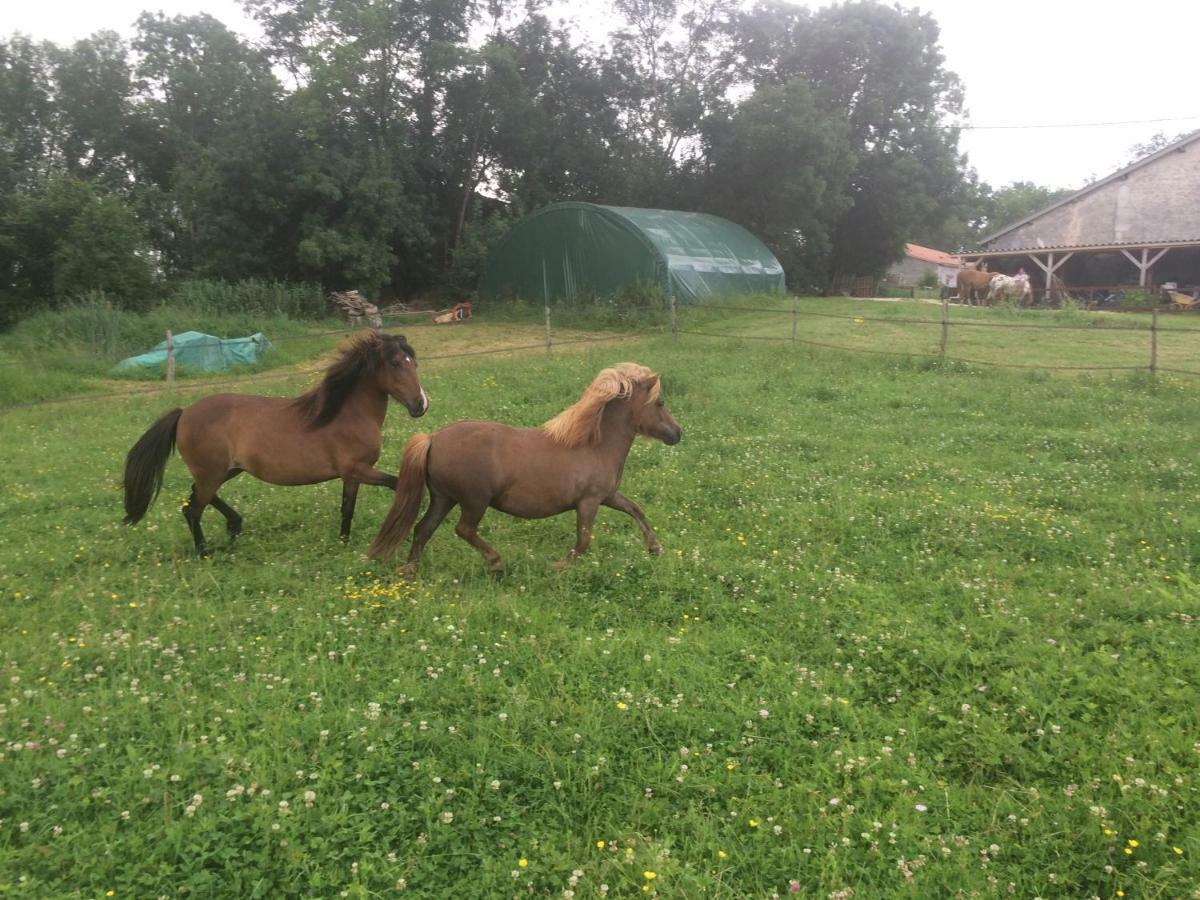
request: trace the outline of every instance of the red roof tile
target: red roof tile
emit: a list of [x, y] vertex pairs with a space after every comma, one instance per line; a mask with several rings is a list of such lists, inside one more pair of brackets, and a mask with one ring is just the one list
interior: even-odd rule
[[961, 263], [958, 257], [952, 254], [910, 243], [906, 243], [906, 256], [939, 265], [953, 267], [959, 267]]

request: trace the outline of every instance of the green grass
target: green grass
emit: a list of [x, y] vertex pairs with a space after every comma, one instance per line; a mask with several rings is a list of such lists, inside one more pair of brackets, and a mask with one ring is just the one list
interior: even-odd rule
[[[999, 367], [1038, 367], [1149, 368], [1150, 359], [1150, 314], [1004, 308], [971, 308], [950, 306], [946, 356]], [[808, 298], [797, 301], [796, 339], [866, 352], [885, 352], [929, 356], [939, 354], [941, 309], [938, 303], [872, 301], [843, 298]], [[761, 338], [790, 339], [792, 326], [791, 299], [758, 297], [720, 303], [723, 308], [683, 308], [680, 327], [711, 333], [731, 332]], [[1158, 366], [1200, 371], [1200, 316], [1165, 313], [1159, 316]], [[738, 307], [753, 308], [739, 314]]]
[[[235, 367], [225, 372], [189, 371], [185, 365], [177, 366], [177, 379], [204, 387], [205, 382], [226, 382], [264, 373], [272, 380], [320, 371], [329, 353], [357, 332], [336, 318], [314, 321], [242, 311], [216, 312], [206, 306], [164, 306], [143, 314], [121, 311], [101, 303], [82, 303], [65, 309], [34, 315], [0, 337], [0, 409], [80, 396], [114, 394], [164, 387], [165, 367], [116, 373], [112, 368], [119, 359], [148, 350], [163, 340], [166, 331], [196, 330], [224, 337], [246, 336], [261, 330], [272, 344], [260, 365]], [[487, 310], [476, 320], [462, 324], [433, 326], [427, 315], [384, 321], [387, 332], [404, 333], [420, 344], [422, 354], [449, 354], [487, 350], [540, 347], [545, 343], [545, 322], [541, 308], [518, 307]], [[556, 311], [551, 339], [556, 342], [612, 337], [621, 333], [619, 322], [589, 309]]]
[[[643, 505], [667, 552], [650, 559], [626, 516], [602, 510], [592, 551], [565, 575], [550, 569], [575, 538], [570, 516], [529, 523], [490, 512], [481, 531], [506, 557], [509, 573], [497, 583], [447, 523], [428, 546], [420, 583], [406, 586], [362, 555], [391, 498], [364, 488], [351, 544], [337, 542], [338, 485], [283, 489], [240, 478], [222, 494], [245, 515], [247, 533], [230, 547], [209, 511], [215, 558], [196, 561], [178, 507], [189, 486], [183, 465], [172, 460], [162, 498], [139, 527], [121, 527], [117, 480], [124, 452], [172, 398], [137, 397], [0, 413], [0, 604], [0, 895], [28, 897], [387, 896], [399, 886], [420, 897], [580, 896], [745, 897], [787, 895], [794, 880], [802, 897], [1021, 896], [1190, 897], [1200, 882], [1200, 594], [1193, 580], [1200, 554], [1195, 382], [1164, 376], [1059, 377], [812, 350], [769, 341], [651, 338], [569, 352], [424, 362], [421, 376], [434, 405], [420, 429], [471, 416], [534, 425], [570, 403], [600, 366], [633, 358], [663, 372], [666, 398], [686, 433], [678, 447], [636, 443], [622, 490]], [[381, 466], [392, 468], [416, 423], [392, 410]], [[473, 332], [430, 330], [412, 338], [421, 354], [427, 339], [469, 341]], [[308, 383], [303, 374], [262, 388], [286, 394]]]

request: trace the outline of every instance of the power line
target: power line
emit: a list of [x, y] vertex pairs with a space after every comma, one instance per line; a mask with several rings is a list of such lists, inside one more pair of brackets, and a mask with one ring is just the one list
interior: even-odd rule
[[969, 124], [944, 126], [945, 130], [954, 129], [965, 131], [1056, 129], [1106, 127], [1113, 126], [1151, 124], [1200, 120], [1200, 114], [1190, 116], [1155, 118], [1151, 119], [1090, 122], [1009, 124], [1003, 125], [973, 125]]

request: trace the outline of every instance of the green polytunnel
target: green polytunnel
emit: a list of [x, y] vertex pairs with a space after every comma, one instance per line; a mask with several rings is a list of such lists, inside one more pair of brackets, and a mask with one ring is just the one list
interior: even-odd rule
[[743, 227], [719, 217], [703, 213], [609, 206], [580, 202], [568, 202], [549, 205], [518, 222], [490, 251], [478, 286], [480, 299], [518, 298], [541, 303], [608, 296], [634, 286], [656, 285], [682, 303], [695, 303], [714, 297], [735, 294], [783, 292], [785, 284], [782, 266], [762, 242]]

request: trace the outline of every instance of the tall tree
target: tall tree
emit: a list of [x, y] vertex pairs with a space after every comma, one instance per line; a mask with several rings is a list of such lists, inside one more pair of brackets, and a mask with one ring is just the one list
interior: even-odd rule
[[1074, 193], [1074, 189], [1052, 189], [1026, 181], [1017, 181], [991, 192], [986, 207], [986, 232], [990, 233], [1017, 222]]
[[957, 131], [944, 125], [961, 112], [962, 92], [956, 77], [945, 69], [936, 21], [927, 13], [865, 0], [837, 4], [813, 12], [775, 0], [758, 6], [741, 21], [739, 49], [756, 83], [783, 83], [794, 78], [807, 78], [821, 106], [847, 123], [850, 145], [858, 162], [848, 184], [852, 203], [836, 227], [829, 262], [830, 273], [878, 274], [902, 254], [904, 244], [919, 227], [947, 216], [946, 198], [962, 180], [964, 162], [957, 152]]
[[53, 94], [50, 53], [53, 45], [35, 43], [19, 34], [6, 41], [0, 41], [0, 163], [5, 166], [4, 181], [14, 183], [49, 174], [56, 151], [51, 123], [53, 116]]
[[113, 32], [100, 32], [65, 49], [54, 49], [51, 53], [58, 151], [62, 167], [67, 173], [81, 177], [105, 179], [115, 190], [127, 187], [128, 165], [127, 129], [134, 86], [125, 43]]
[[605, 65], [627, 142], [628, 199], [638, 198], [643, 205], [689, 205], [678, 178], [696, 155], [702, 124], [708, 115], [726, 104], [726, 94], [736, 77], [731, 50], [736, 3], [732, 0], [613, 0], [614, 11], [623, 18], [623, 25], [611, 34], [611, 51]]
[[763, 239], [783, 263], [791, 288], [805, 291], [821, 283], [835, 227], [851, 201], [844, 187], [855, 163], [844, 124], [819, 108], [806, 81], [795, 79], [781, 86], [769, 85], [761, 87], [728, 118], [711, 117], [706, 126], [706, 170], [704, 181], [704, 207], [740, 223]]
[[[269, 116], [279, 101], [279, 86], [265, 55], [253, 48], [217, 20], [207, 15], [168, 17], [146, 13], [139, 18], [134, 48], [140, 55], [136, 71], [140, 97], [131, 115], [130, 138], [133, 167], [142, 190], [138, 198], [167, 272], [174, 275], [201, 273], [213, 248], [205, 244], [201, 223], [213, 204], [225, 201], [230, 193], [211, 194], [212, 157], [236, 152], [247, 129], [252, 135], [261, 116]], [[257, 198], [270, 204], [270, 197]]]

